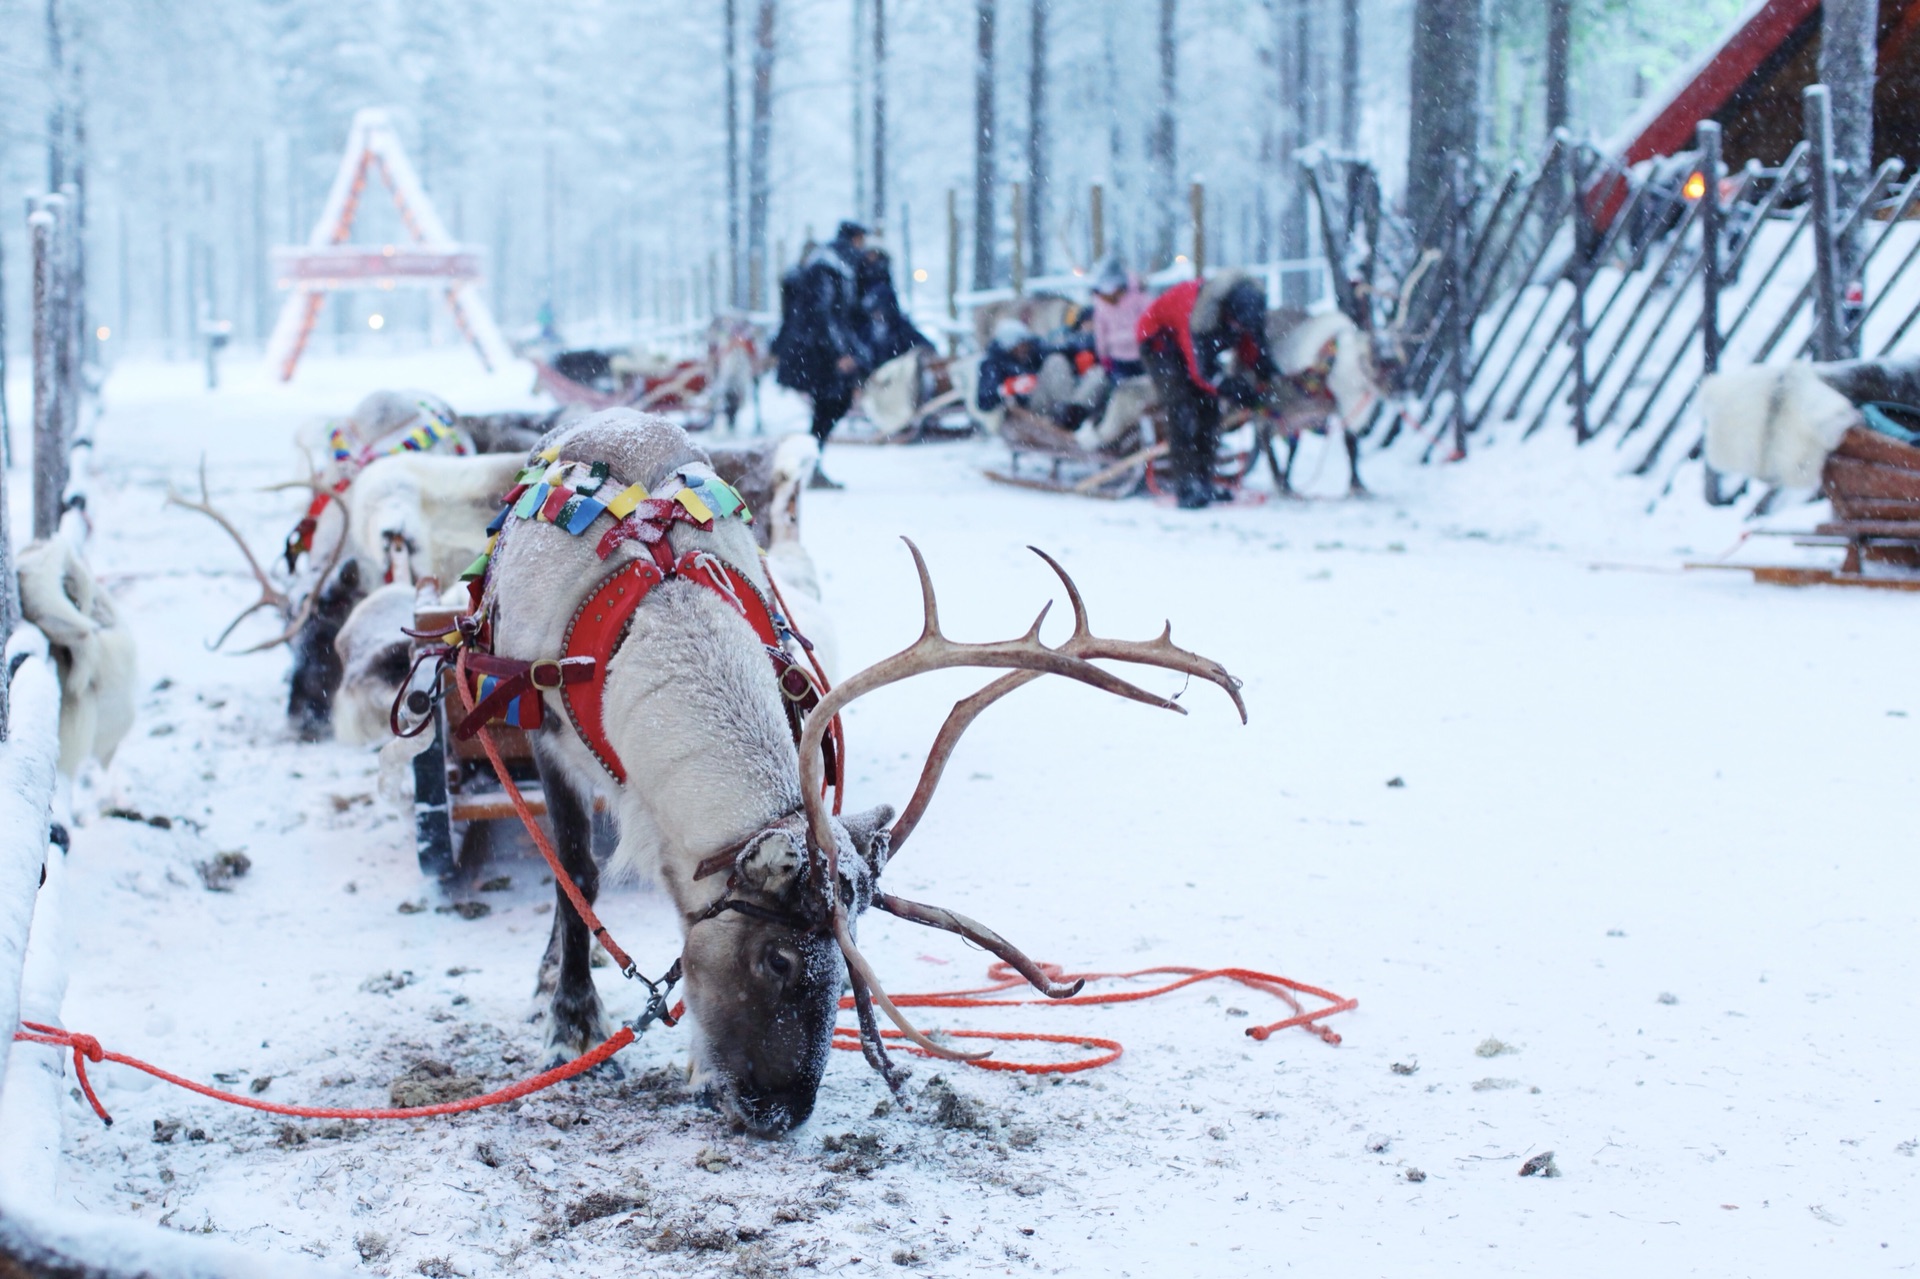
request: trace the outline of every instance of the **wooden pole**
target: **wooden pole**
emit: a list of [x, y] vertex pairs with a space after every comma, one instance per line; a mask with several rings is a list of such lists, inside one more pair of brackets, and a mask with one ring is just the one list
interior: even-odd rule
[[1012, 287], [1015, 297], [1023, 295], [1025, 290], [1026, 227], [1024, 218], [1026, 194], [1024, 183], [1011, 183], [1011, 196], [1013, 227], [1012, 238]]
[[1190, 185], [1190, 207], [1192, 227], [1192, 259], [1195, 278], [1204, 278], [1206, 267], [1206, 216], [1204, 183], [1195, 182]]
[[48, 538], [57, 532], [66, 481], [66, 454], [58, 399], [57, 350], [60, 339], [57, 302], [58, 233], [55, 197], [37, 197], [28, 220], [33, 268], [32, 287], [33, 340], [33, 442], [34, 446], [33, 537]]
[[1096, 183], [1091, 186], [1090, 199], [1090, 213], [1092, 264], [1097, 266], [1106, 257], [1106, 235], [1104, 205], [1104, 193], [1102, 184]]
[[957, 318], [956, 296], [959, 271], [960, 243], [957, 210], [957, 190], [949, 187], [946, 204], [947, 237], [946, 286], [947, 308], [949, 319]]
[[1812, 187], [1812, 235], [1815, 257], [1815, 327], [1813, 352], [1818, 360], [1829, 361], [1841, 358], [1839, 316], [1834, 249], [1834, 194], [1831, 169], [1832, 137], [1828, 91], [1825, 85], [1814, 84], [1803, 91], [1805, 131], [1808, 144]]

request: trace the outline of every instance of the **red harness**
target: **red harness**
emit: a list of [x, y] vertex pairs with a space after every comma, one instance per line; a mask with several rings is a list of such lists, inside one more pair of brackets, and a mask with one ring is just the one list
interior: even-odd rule
[[[483, 624], [472, 629], [467, 666], [490, 680], [454, 732], [461, 739], [472, 738], [486, 724], [501, 717], [527, 731], [544, 725], [544, 692], [558, 692], [577, 735], [616, 782], [626, 784], [627, 772], [607, 736], [603, 704], [607, 664], [628, 634], [634, 612], [653, 589], [668, 580], [687, 580], [711, 591], [751, 625], [774, 666], [791, 732], [799, 742], [804, 718], [820, 701], [821, 687], [788, 653], [782, 638], [789, 635], [811, 648], [771, 606], [758, 587], [737, 567], [711, 552], [692, 550], [675, 557], [666, 532], [675, 521], [710, 530], [713, 522], [695, 517], [678, 500], [655, 498], [643, 501], [601, 537], [596, 550], [602, 560], [627, 541], [641, 542], [650, 556], [631, 560], [607, 574], [570, 619], [561, 657], [529, 660], [502, 657], [485, 652], [491, 627]], [[838, 783], [837, 750], [831, 733], [823, 744], [828, 782]], [[481, 591], [475, 581], [476, 606]]]

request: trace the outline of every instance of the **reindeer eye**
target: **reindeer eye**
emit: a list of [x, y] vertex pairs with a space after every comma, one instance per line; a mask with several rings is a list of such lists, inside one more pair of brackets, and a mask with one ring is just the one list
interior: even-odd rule
[[764, 962], [768, 970], [774, 977], [783, 981], [789, 978], [795, 969], [792, 959], [779, 947], [769, 946], [764, 955]]

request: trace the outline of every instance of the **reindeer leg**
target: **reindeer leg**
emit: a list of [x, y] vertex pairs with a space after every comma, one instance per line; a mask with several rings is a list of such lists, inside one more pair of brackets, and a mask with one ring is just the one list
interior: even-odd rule
[[1349, 496], [1365, 496], [1370, 493], [1361, 478], [1358, 467], [1359, 440], [1356, 434], [1343, 423], [1342, 428], [1344, 442], [1350, 466], [1350, 477]]
[[[560, 884], [556, 883], [554, 940], [557, 944], [557, 976], [549, 1007], [545, 1062], [550, 1067], [582, 1055], [608, 1036], [607, 1021], [590, 971], [591, 937]], [[591, 810], [560, 764], [537, 749], [535, 753], [559, 861], [590, 904], [597, 898], [599, 869], [592, 855]], [[600, 1069], [603, 1074], [617, 1079], [625, 1074], [611, 1059]], [[555, 946], [551, 941], [547, 962], [553, 962]]]

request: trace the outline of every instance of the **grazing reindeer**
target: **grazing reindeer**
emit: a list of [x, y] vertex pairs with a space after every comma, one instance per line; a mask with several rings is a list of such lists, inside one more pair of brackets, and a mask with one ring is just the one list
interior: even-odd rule
[[[822, 697], [797, 735], [787, 712], [792, 672], [768, 640], [767, 579], [748, 527], [720, 512], [704, 522], [674, 513], [684, 491], [712, 494], [715, 478], [703, 455], [676, 426], [626, 410], [608, 410], [549, 438], [515, 517], [506, 520], [492, 555], [478, 620], [491, 631], [491, 671], [523, 670], [518, 715], [555, 713], [531, 738], [563, 866], [590, 903], [600, 881], [589, 838], [593, 797], [605, 796], [619, 831], [614, 867], [651, 873], [673, 898], [681, 923], [686, 1004], [695, 1017], [696, 1084], [736, 1125], [759, 1135], [783, 1134], [809, 1117], [824, 1068], [843, 982], [851, 982], [866, 1059], [897, 1089], [905, 1076], [887, 1058], [875, 1006], [917, 1047], [940, 1058], [966, 1057], [921, 1035], [891, 1002], [854, 942], [854, 921], [869, 906], [970, 938], [1006, 960], [1049, 996], [1066, 997], [1079, 986], [1056, 986], [1006, 940], [963, 916], [881, 892], [879, 877], [922, 816], [959, 735], [986, 706], [1042, 674], [1059, 674], [1153, 706], [1182, 709], [1092, 664], [1097, 657], [1146, 664], [1213, 681], [1242, 708], [1237, 681], [1213, 661], [1174, 646], [1168, 632], [1149, 642], [1109, 641], [1092, 634], [1077, 588], [1050, 558], [1073, 606], [1073, 633], [1056, 647], [1040, 640], [1041, 617], [1018, 639], [960, 644], [942, 634], [926, 565], [910, 543], [925, 603], [922, 636], [905, 650], [848, 678]], [[956, 707], [939, 734], [911, 801], [898, 821], [888, 805], [838, 816], [825, 796], [823, 751], [836, 713], [862, 694], [919, 673], [964, 666], [1008, 671]], [[540, 985], [551, 990], [547, 1044], [551, 1060], [582, 1053], [605, 1036], [605, 1018], [589, 972], [589, 931], [561, 890]], [[577, 536], [545, 519], [516, 518], [599, 463], [598, 494], [641, 485], [648, 500], [612, 527], [596, 516]]]
[[108, 594], [70, 542], [59, 536], [29, 543], [16, 555], [22, 618], [45, 632], [59, 676], [61, 695], [58, 770], [73, 777], [89, 754], [106, 766], [135, 720], [136, 645], [133, 637]]

